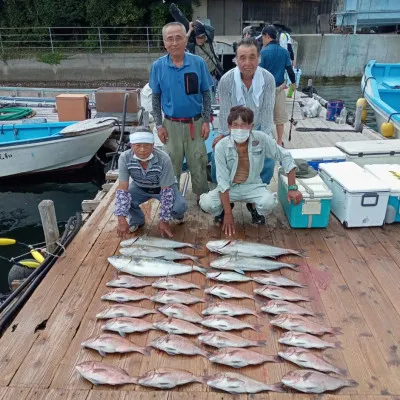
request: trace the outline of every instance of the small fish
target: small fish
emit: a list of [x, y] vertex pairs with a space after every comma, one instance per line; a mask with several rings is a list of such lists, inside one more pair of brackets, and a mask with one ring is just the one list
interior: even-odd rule
[[271, 300], [264, 304], [260, 309], [266, 313], [280, 315], [278, 314], [291, 314], [306, 315], [315, 316], [315, 314], [305, 308], [284, 300]]
[[245, 276], [245, 275], [234, 272], [230, 272], [226, 271], [228, 272], [213, 272], [207, 273], [206, 277], [208, 279], [225, 282], [247, 282], [252, 280], [252, 278]]
[[122, 247], [119, 251], [121, 255], [128, 256], [142, 257], [159, 258], [170, 261], [178, 260], [182, 260], [189, 259], [197, 263], [199, 263], [198, 257], [178, 252], [174, 250], [170, 249], [153, 247], [153, 246], [138, 245], [138, 246], [133, 245], [133, 247]]
[[119, 318], [114, 318], [107, 321], [102, 327], [103, 330], [118, 332], [120, 335], [124, 337], [126, 333], [144, 332], [155, 329], [157, 329], [153, 327], [153, 324], [142, 319], [134, 318], [121, 317]]
[[286, 386], [305, 393], [322, 393], [328, 391], [333, 391], [343, 387], [354, 387], [358, 385], [356, 381], [352, 380], [345, 380], [334, 377], [321, 372], [303, 369], [288, 372], [282, 379], [282, 383]]
[[274, 300], [300, 301], [310, 301], [310, 299], [287, 289], [275, 286], [263, 286], [253, 290], [254, 293]]
[[179, 335], [198, 335], [207, 332], [206, 330], [191, 323], [183, 320], [172, 318], [168, 318], [157, 322], [152, 325], [157, 329], [162, 330], [172, 334]]
[[203, 343], [215, 347], [220, 348], [233, 347], [237, 348], [252, 347], [263, 347], [266, 345], [266, 341], [262, 340], [258, 341], [254, 341], [226, 332], [211, 332], [198, 336], [198, 340]]
[[280, 383], [276, 384], [269, 385], [259, 381], [250, 378], [245, 375], [237, 373], [231, 372], [221, 372], [207, 378], [206, 383], [210, 386], [217, 389], [233, 394], [248, 393], [257, 393], [265, 391], [284, 392]]
[[160, 291], [155, 295], [151, 297], [152, 301], [165, 304], [178, 303], [182, 304], [186, 304], [205, 303], [204, 299], [194, 296], [182, 292], [171, 290], [164, 291]]
[[151, 346], [155, 348], [165, 352], [170, 355], [186, 355], [190, 356], [195, 355], [200, 355], [207, 358], [210, 354], [202, 349], [196, 345], [190, 340], [181, 336], [171, 334], [162, 336], [155, 339], [151, 342]]
[[253, 280], [258, 283], [265, 285], [278, 286], [283, 287], [287, 286], [290, 287], [294, 287], [305, 288], [306, 286], [298, 283], [282, 276], [281, 275], [265, 274], [261, 274], [259, 275], [253, 276]]
[[110, 287], [129, 288], [139, 288], [149, 286], [151, 286], [151, 284], [143, 280], [137, 278], [130, 275], [119, 275], [119, 276], [112, 280], [106, 283], [106, 286]]
[[160, 289], [171, 290], [176, 290], [197, 289], [201, 289], [199, 286], [192, 283], [178, 278], [164, 277], [159, 279], [152, 284], [152, 287]]
[[242, 321], [236, 318], [228, 316], [215, 315], [211, 315], [211, 316], [204, 318], [201, 322], [202, 325], [211, 328], [223, 331], [237, 330], [250, 329], [255, 331], [259, 331], [259, 327]]
[[81, 343], [82, 346], [88, 348], [98, 351], [100, 355], [104, 357], [108, 353], [120, 353], [137, 352], [147, 356], [151, 355], [149, 349], [145, 347], [138, 346], [127, 339], [119, 336], [107, 334], [101, 334], [97, 336], [89, 338]]
[[294, 255], [303, 256], [302, 252], [290, 249], [286, 249], [267, 245], [266, 244], [249, 242], [240, 240], [217, 240], [207, 242], [206, 246], [210, 251], [215, 252], [220, 254], [229, 255], [249, 257], [265, 257], [274, 258], [283, 255]]
[[292, 347], [277, 353], [280, 357], [297, 365], [304, 368], [313, 369], [323, 372], [332, 372], [341, 375], [346, 375], [347, 371], [343, 369], [337, 367], [324, 360], [323, 358], [315, 354], [310, 350]]
[[100, 384], [113, 385], [137, 384], [137, 378], [131, 376], [124, 370], [115, 366], [100, 362], [96, 361], [86, 361], [81, 363], [76, 366], [76, 370], [86, 379], [95, 385], [102, 385]]
[[188, 247], [196, 249], [199, 249], [199, 246], [193, 244], [180, 242], [156, 237], [144, 236], [135, 237], [130, 239], [121, 241], [121, 247], [128, 247], [133, 245], [148, 246], [168, 249], [172, 249]]
[[238, 289], [225, 285], [215, 285], [206, 289], [205, 288], [204, 293], [208, 294], [213, 295], [222, 299], [239, 298], [244, 298], [255, 299], [250, 295]]
[[149, 299], [149, 297], [139, 292], [128, 289], [122, 288], [115, 288], [115, 289], [109, 292], [102, 296], [101, 297], [102, 300], [106, 300], [111, 301], [120, 302], [120, 303], [132, 301], [139, 301], [145, 299]]
[[332, 342], [328, 342], [317, 337], [306, 333], [289, 331], [285, 333], [278, 339], [279, 343], [287, 345], [305, 348], [314, 348], [318, 349], [335, 348], [341, 348], [341, 342], [337, 342], [333, 343]]
[[142, 376], [138, 379], [138, 383], [143, 386], [155, 387], [161, 389], [171, 389], [179, 385], [184, 385], [189, 383], [194, 382], [202, 383], [204, 381], [200, 378], [191, 373], [183, 370], [170, 369], [166, 368], [158, 368], [147, 372]]
[[155, 314], [158, 312], [153, 309], [148, 309], [140, 307], [128, 305], [116, 305], [109, 307], [98, 314], [96, 316], [97, 319], [108, 319], [122, 317], [128, 317], [139, 318], [149, 314]]
[[223, 302], [217, 302], [219, 303], [214, 303], [210, 305], [204, 310], [202, 312], [203, 315], [222, 315], [233, 316], [250, 315], [259, 316], [256, 312], [249, 308], [229, 303]]
[[200, 323], [203, 317], [194, 311], [189, 307], [183, 304], [175, 303], [177, 304], [167, 304], [157, 309], [165, 315], [171, 317], [194, 323]]
[[325, 327], [306, 318], [299, 315], [283, 314], [278, 317], [270, 321], [271, 324], [282, 328], [287, 330], [306, 333], [309, 333], [317, 335], [322, 335], [326, 333], [334, 334], [340, 333], [340, 328], [331, 328]]
[[280, 362], [279, 357], [275, 356], [270, 356], [258, 353], [254, 351], [248, 349], [238, 348], [221, 348], [210, 356], [209, 359], [212, 362], [230, 366], [234, 368], [240, 368], [245, 367], [251, 365], [259, 365], [268, 362]]

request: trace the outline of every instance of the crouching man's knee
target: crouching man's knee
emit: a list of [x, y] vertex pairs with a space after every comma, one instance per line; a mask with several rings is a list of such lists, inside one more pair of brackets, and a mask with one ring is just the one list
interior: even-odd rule
[[256, 208], [259, 214], [264, 215], [269, 215], [273, 210], [276, 207], [277, 203], [276, 195], [274, 192], [274, 194], [268, 191], [266, 191], [266, 193], [260, 197], [258, 201], [256, 203]]
[[209, 213], [213, 215], [217, 215], [221, 212], [222, 204], [219, 196], [219, 192], [216, 196], [212, 191], [201, 195], [199, 205], [200, 207], [204, 212]]

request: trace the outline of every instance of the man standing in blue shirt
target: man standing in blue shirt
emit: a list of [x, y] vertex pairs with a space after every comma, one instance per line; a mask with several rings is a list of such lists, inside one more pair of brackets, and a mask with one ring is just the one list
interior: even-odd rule
[[261, 51], [261, 59], [260, 66], [270, 72], [275, 77], [276, 91], [274, 113], [274, 122], [276, 126], [277, 134], [277, 143], [282, 146], [283, 142], [284, 124], [289, 121], [286, 108], [285, 83], [285, 69], [292, 83], [293, 90], [295, 90], [295, 76], [288, 50], [284, 49], [277, 41], [277, 31], [275, 27], [271, 25], [263, 28], [262, 34], [264, 47]]
[[[150, 74], [150, 86], [153, 92], [152, 97], [153, 115], [155, 119], [159, 138], [165, 145], [165, 150], [171, 156], [176, 178], [179, 180], [185, 156], [191, 175], [193, 192], [197, 194], [199, 200], [200, 195], [208, 191], [206, 168], [208, 160], [204, 141], [208, 138], [210, 130], [209, 126], [211, 111], [211, 89], [213, 82], [205, 62], [201, 57], [185, 52], [187, 41], [185, 26], [177, 22], [173, 22], [164, 26], [162, 30], [164, 45], [169, 53], [153, 63]], [[162, 121], [162, 111], [165, 115]]]

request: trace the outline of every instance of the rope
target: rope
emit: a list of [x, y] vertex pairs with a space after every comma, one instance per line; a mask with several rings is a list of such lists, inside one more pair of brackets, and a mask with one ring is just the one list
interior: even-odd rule
[[327, 128], [307, 128], [299, 127], [295, 129], [297, 130], [295, 131], [302, 132], [342, 132], [350, 132], [354, 133], [355, 132], [354, 128], [353, 130], [342, 130]]
[[24, 118], [28, 116], [34, 112], [31, 108], [20, 108], [16, 107], [14, 108], [1, 108], [0, 111], [0, 121], [4, 121], [20, 119]]
[[393, 112], [395, 113], [391, 113], [388, 119], [388, 122], [390, 122], [390, 121], [392, 117], [392, 116], [396, 115], [400, 115], [400, 112]]

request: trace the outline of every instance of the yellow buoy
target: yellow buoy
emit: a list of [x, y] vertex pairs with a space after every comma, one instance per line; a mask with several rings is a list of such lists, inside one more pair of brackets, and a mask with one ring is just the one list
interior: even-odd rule
[[44, 260], [44, 258], [42, 254], [36, 250], [31, 250], [31, 254], [36, 261], [40, 263], [42, 263]]
[[359, 107], [357, 106], [362, 106], [364, 108], [368, 107], [367, 106], [367, 102], [365, 98], [359, 98], [357, 101], [356, 106]]
[[15, 244], [16, 242], [16, 240], [14, 239], [4, 238], [0, 238], [0, 246], [11, 245]]
[[42, 264], [36, 261], [37, 260], [26, 259], [18, 262], [18, 264], [22, 265], [26, 267], [35, 269], [41, 265]]
[[394, 126], [391, 122], [386, 122], [381, 125], [381, 134], [385, 137], [389, 138], [394, 136], [395, 131]]

